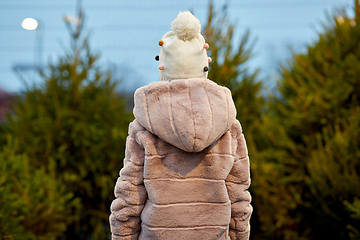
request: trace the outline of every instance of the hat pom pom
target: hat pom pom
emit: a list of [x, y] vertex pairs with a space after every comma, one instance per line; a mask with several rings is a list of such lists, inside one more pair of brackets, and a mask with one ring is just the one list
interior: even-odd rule
[[171, 28], [178, 38], [184, 41], [189, 41], [194, 38], [197, 34], [200, 34], [201, 28], [200, 21], [194, 16], [193, 16], [191, 12], [187, 11], [185, 12], [180, 12], [177, 17], [172, 23]]

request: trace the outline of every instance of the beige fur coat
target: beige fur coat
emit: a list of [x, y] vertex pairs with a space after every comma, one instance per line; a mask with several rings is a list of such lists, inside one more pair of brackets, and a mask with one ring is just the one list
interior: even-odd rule
[[139, 89], [135, 93], [134, 121], [130, 124], [126, 147], [125, 160], [115, 187], [115, 199], [112, 203], [110, 221], [113, 240], [141, 239], [148, 240], [167, 240], [248, 239], [250, 228], [249, 222], [252, 211], [250, 194], [247, 190], [250, 184], [249, 161], [246, 144], [240, 124], [236, 119], [236, 110], [229, 90], [207, 79], [187, 79], [168, 82], [155, 82]]

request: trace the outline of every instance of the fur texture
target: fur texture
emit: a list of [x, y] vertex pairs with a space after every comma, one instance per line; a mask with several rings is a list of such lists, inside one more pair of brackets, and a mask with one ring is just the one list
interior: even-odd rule
[[192, 12], [187, 11], [185, 12], [180, 12], [175, 20], [172, 22], [171, 29], [176, 35], [178, 38], [184, 41], [189, 41], [193, 39], [197, 34], [200, 34], [201, 29], [201, 25], [199, 20], [190, 13]]
[[112, 204], [110, 220], [113, 239], [167, 240], [215, 239], [248, 240], [250, 228], [249, 221], [252, 211], [250, 194], [247, 190], [250, 184], [249, 160], [245, 141], [240, 124], [235, 118], [236, 114], [229, 90], [205, 79], [187, 79], [153, 83], [136, 90], [134, 114], [136, 119], [130, 124], [126, 147], [126, 155], [123, 168], [115, 187], [115, 199]]

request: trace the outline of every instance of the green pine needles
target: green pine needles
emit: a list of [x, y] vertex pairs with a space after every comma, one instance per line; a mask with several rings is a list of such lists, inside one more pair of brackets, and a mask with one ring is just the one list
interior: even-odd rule
[[[27, 199], [32, 205], [26, 207], [27, 212], [22, 212], [22, 205], [15, 206], [16, 201], [8, 203], [13, 212], [13, 216], [17, 216], [23, 231], [28, 231], [39, 238], [49, 235], [52, 231], [56, 233], [47, 239], [106, 239], [109, 235], [109, 227], [108, 218], [110, 214], [110, 204], [114, 197], [113, 192], [114, 185], [123, 162], [128, 125], [133, 115], [125, 110], [125, 99], [116, 92], [116, 83], [110, 80], [111, 74], [101, 69], [98, 64], [98, 55], [94, 55], [90, 49], [87, 38], [81, 40], [81, 34], [76, 34], [73, 39], [73, 49], [64, 56], [59, 58], [58, 63], [49, 65], [49, 70], [42, 74], [44, 84], [26, 89], [22, 96], [18, 97], [13, 113], [2, 127], [3, 136], [11, 136], [17, 144], [16, 153], [0, 170], [0, 176], [6, 176], [5, 182], [14, 181], [13, 185], [17, 187], [10, 197], [14, 199], [20, 199], [24, 197], [21, 189], [32, 185]], [[33, 220], [32, 215], [41, 211], [50, 213], [39, 220], [39, 225], [44, 224], [43, 230], [33, 230], [27, 227]], [[30, 169], [21, 169], [24, 160]], [[13, 176], [9, 176], [6, 172], [14, 172]], [[31, 175], [27, 178], [22, 178], [24, 174]], [[59, 197], [53, 200], [52, 194]], [[37, 197], [41, 191], [44, 195]], [[70, 206], [67, 202], [75, 203]], [[18, 185], [16, 179], [20, 179]], [[51, 227], [45, 227], [51, 223]], [[12, 236], [10, 232], [5, 234]]]
[[360, 21], [356, 19], [349, 19], [343, 12], [341, 17], [331, 18], [316, 42], [310, 45], [305, 54], [295, 54], [288, 65], [282, 65], [281, 76], [278, 82], [279, 97], [272, 96], [267, 106], [268, 112], [262, 116], [260, 128], [262, 143], [257, 145], [257, 150], [253, 156], [253, 178], [254, 204], [257, 209], [260, 222], [260, 228], [264, 235], [272, 239], [359, 239], [360, 222], [357, 214], [360, 210], [357, 200], [360, 196], [360, 49]]

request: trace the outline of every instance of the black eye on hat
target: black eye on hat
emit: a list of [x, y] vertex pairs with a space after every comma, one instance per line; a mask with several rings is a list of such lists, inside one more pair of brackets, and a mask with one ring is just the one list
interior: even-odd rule
[[204, 73], [205, 72], [209, 71], [209, 69], [206, 65], [203, 69]]
[[156, 55], [155, 58], [156, 61], [159, 61], [159, 55]]

